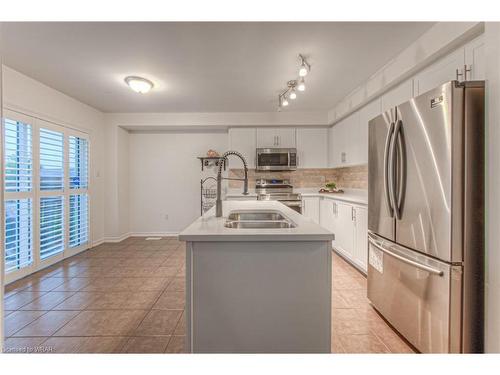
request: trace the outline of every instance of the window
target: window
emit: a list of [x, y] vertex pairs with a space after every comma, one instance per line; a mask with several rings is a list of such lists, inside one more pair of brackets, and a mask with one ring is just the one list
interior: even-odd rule
[[69, 136], [69, 186], [70, 190], [69, 203], [69, 247], [77, 247], [88, 242], [88, 148], [88, 143], [87, 139], [75, 136]]
[[40, 252], [40, 259], [44, 260], [50, 257], [63, 252], [65, 247], [64, 244], [64, 196], [60, 195], [64, 187], [64, 136], [63, 132], [40, 128], [39, 133], [39, 154], [40, 196], [39, 234]]
[[33, 255], [33, 194], [33, 167], [32, 128], [30, 123], [6, 119], [4, 123], [4, 184], [5, 200], [4, 204], [5, 226], [4, 246], [5, 250], [5, 271], [9, 272], [22, 269], [31, 266], [34, 260]]
[[89, 143], [85, 134], [38, 119], [7, 110], [5, 112], [3, 140], [4, 148], [4, 175], [5, 237], [4, 235], [6, 281], [10, 282], [87, 248], [89, 243]]
[[45, 129], [40, 129], [40, 154], [39, 158], [40, 162], [40, 190], [62, 190], [64, 182], [64, 157], [63, 153], [64, 143], [64, 137], [63, 133], [58, 132]]
[[88, 186], [88, 142], [86, 139], [73, 136], [69, 136], [69, 183], [70, 189], [86, 189]]
[[27, 192], [32, 190], [32, 167], [33, 163], [32, 156], [32, 146], [31, 125], [11, 120], [5, 120], [4, 131], [5, 132], [4, 139], [5, 165], [4, 163], [5, 173], [5, 192]]
[[81, 245], [87, 243], [88, 239], [88, 199], [87, 194], [81, 194], [79, 195], [70, 195], [69, 212], [70, 212], [69, 227], [69, 247], [76, 247]]
[[32, 223], [32, 199], [18, 199], [16, 200], [5, 200], [5, 272], [16, 270], [32, 265], [33, 261], [33, 246]]
[[62, 196], [57, 196], [55, 197], [45, 197], [40, 199], [40, 257], [42, 260], [61, 252], [64, 250], [64, 209], [63, 211], [64, 202]]

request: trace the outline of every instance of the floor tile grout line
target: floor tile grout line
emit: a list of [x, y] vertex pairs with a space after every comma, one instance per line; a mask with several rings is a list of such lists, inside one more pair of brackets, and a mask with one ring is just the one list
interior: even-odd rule
[[[32, 323], [48, 313], [49, 311], [48, 309], [47, 311], [43, 310], [26, 310], [28, 311], [46, 311], [42, 314], [32, 321], [23, 326], [12, 333], [9, 337], [12, 337], [17, 333]], [[19, 311], [24, 311], [22, 310], [16, 310]]]

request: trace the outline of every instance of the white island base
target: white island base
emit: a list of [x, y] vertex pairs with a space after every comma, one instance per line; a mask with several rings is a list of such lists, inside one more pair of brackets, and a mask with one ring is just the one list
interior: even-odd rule
[[[209, 229], [224, 223], [224, 218], [202, 217], [179, 237], [186, 240], [186, 343], [188, 351], [194, 353], [329, 353], [331, 348], [331, 241], [333, 236], [309, 220], [277, 202], [259, 202], [259, 208], [268, 208], [271, 203], [298, 225], [295, 229], [268, 229], [264, 230], [217, 228], [210, 236]], [[248, 202], [223, 202], [232, 209], [241, 209], [240, 204]], [[196, 236], [196, 225], [199, 231]]]

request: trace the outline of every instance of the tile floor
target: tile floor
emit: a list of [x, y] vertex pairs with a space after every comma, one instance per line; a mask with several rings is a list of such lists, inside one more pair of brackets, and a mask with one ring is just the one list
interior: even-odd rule
[[[175, 238], [165, 238], [155, 241], [146, 241], [142, 238], [129, 238], [119, 243], [100, 245], [7, 286], [5, 296], [5, 310], [6, 352], [72, 353], [184, 353], [185, 322], [184, 318], [185, 258], [184, 245]], [[366, 278], [335, 254], [333, 258], [332, 353], [407, 353], [412, 351], [404, 342], [373, 310], [366, 299]]]

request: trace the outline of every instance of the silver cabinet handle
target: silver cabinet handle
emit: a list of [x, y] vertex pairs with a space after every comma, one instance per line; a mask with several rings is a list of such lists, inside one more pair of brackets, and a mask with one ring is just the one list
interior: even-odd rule
[[385, 248], [374, 240], [369, 234], [368, 237], [368, 242], [378, 249], [387, 254], [403, 262], [438, 276], [443, 276], [444, 272], [426, 265], [404, 257], [393, 252]]
[[384, 165], [383, 171], [384, 177], [384, 187], [387, 209], [391, 218], [394, 217], [394, 212], [391, 199], [391, 195], [389, 189], [391, 183], [389, 180], [389, 154], [392, 136], [394, 129], [394, 122], [391, 122], [387, 135], [385, 144], [384, 153], [384, 157], [383, 161]]

